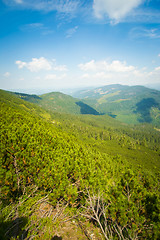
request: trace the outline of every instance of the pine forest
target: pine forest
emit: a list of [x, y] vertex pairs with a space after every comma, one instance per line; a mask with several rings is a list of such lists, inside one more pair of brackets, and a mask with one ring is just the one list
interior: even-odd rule
[[[96, 110], [89, 114], [82, 114], [77, 110], [76, 114], [72, 113], [54, 110], [46, 107], [36, 103], [38, 98], [32, 96], [34, 101], [30, 102], [16, 94], [1, 90], [0, 94], [1, 118], [0, 184], [0, 240], [33, 239], [49, 240], [58, 239], [92, 239], [101, 240], [121, 239], [125, 240], [148, 239], [160, 239], [160, 198], [159, 194], [160, 166], [160, 132], [159, 125], [154, 125], [148, 122], [142, 122], [138, 124], [129, 124], [121, 122], [114, 118], [105, 114], [97, 114]], [[75, 109], [84, 108], [90, 111], [93, 106], [89, 107], [82, 102], [75, 105]]]

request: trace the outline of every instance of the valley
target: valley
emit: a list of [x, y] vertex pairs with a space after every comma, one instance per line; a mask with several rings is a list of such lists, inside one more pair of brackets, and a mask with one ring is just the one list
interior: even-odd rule
[[129, 124], [150, 123], [156, 126], [160, 126], [160, 92], [157, 90], [151, 89], [141, 86], [129, 86], [114, 84], [116, 85], [110, 85], [99, 88], [94, 89], [75, 92], [71, 96], [58, 92], [54, 92], [41, 95], [36, 95], [22, 94], [14, 93], [22, 99], [35, 103], [42, 107], [51, 111], [64, 113], [79, 114], [106, 115], [106, 114], [122, 122]]

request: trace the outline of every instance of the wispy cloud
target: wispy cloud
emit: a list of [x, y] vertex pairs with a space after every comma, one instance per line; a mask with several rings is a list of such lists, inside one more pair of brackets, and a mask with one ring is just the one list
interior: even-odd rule
[[131, 38], [149, 38], [153, 39], [160, 38], [160, 28], [147, 28], [138, 27], [131, 29], [131, 30], [129, 34]]
[[95, 13], [95, 16], [98, 18], [102, 18], [106, 16], [106, 15], [110, 18], [112, 23], [117, 23], [119, 22], [135, 8], [140, 5], [143, 1], [144, 0], [120, 0], [94, 0], [93, 4], [93, 8]]
[[32, 9], [34, 10], [46, 12], [57, 11], [58, 13], [69, 14], [74, 14], [77, 10], [80, 5], [81, 5], [81, 1], [79, 0], [52, 0], [48, 1], [44, 0], [8, 0], [4, 0], [4, 1], [7, 5], [12, 6], [21, 5], [21, 7], [28, 9]]
[[66, 31], [66, 38], [71, 38], [73, 34], [75, 34], [78, 28], [78, 26], [74, 26], [76, 27], [71, 28]]
[[140, 7], [130, 13], [129, 17], [126, 19], [124, 19], [128, 22], [134, 22], [147, 23], [151, 23], [149, 24], [154, 23], [152, 24], [156, 23], [160, 23], [160, 9], [158, 8], [154, 9], [149, 7]]
[[26, 31], [27, 30], [31, 30], [44, 29], [44, 24], [40, 23], [33, 23], [29, 24], [26, 24], [21, 27], [21, 29]]
[[82, 15], [84, 19], [91, 19], [88, 21], [95, 21], [95, 19], [99, 19], [103, 23], [109, 22], [112, 24], [116, 24], [120, 22], [131, 22], [160, 23], [160, 9], [150, 7], [150, 0], [95, 0], [91, 1], [91, 0], [87, 1], [83, 0], [48, 0], [50, 1], [44, 0], [2, 0], [8, 6], [20, 9], [29, 9], [47, 13], [55, 11], [60, 19], [68, 18], [70, 20], [75, 17]]
[[63, 71], [67, 71], [67, 66], [65, 65], [57, 65], [56, 60], [54, 59], [50, 61], [43, 57], [39, 57], [41, 58], [31, 58], [33, 59], [29, 62], [24, 62], [20, 60], [18, 60], [14, 63], [17, 64], [19, 69], [27, 68], [29, 71], [33, 72], [46, 71], [53, 70], [62, 72]]
[[54, 30], [50, 29], [50, 28], [45, 26], [43, 23], [38, 23], [38, 22], [36, 23], [26, 24], [21, 26], [20, 29], [21, 31], [28, 32], [35, 32], [39, 31], [42, 35], [46, 35], [54, 33]]

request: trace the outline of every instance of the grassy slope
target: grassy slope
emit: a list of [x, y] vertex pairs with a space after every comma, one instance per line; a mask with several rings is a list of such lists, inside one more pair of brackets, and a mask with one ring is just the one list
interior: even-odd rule
[[24, 94], [20, 93], [14, 93], [16, 96], [27, 101], [34, 103], [50, 111], [55, 112], [65, 113], [76, 114], [89, 114], [98, 115], [99, 113], [91, 107], [86, 104], [83, 103], [77, 99], [65, 94], [58, 92], [52, 92], [50, 93], [44, 94], [39, 96], [35, 95]]
[[63, 112], [76, 114], [80, 114], [80, 108], [76, 103], [76, 99], [73, 98], [67, 95], [61, 93], [55, 92], [54, 93], [50, 93], [41, 95], [40, 97], [42, 98], [40, 102], [39, 101], [39, 105], [46, 109], [53, 111], [59, 112]]

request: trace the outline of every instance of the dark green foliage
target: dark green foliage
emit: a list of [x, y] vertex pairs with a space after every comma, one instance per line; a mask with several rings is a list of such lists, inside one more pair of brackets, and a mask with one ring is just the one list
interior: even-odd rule
[[142, 99], [141, 101], [136, 104], [137, 109], [136, 110], [135, 112], [140, 113], [141, 117], [142, 118], [138, 120], [141, 122], [148, 122], [148, 123], [152, 122], [152, 120], [151, 116], [150, 111], [152, 107], [156, 107], [160, 108], [160, 105], [156, 102], [154, 98], [145, 98], [147, 99]]
[[131, 127], [127, 125], [122, 124], [115, 120], [107, 116], [79, 116], [79, 117], [67, 115], [63, 115], [55, 114], [54, 117], [59, 123], [58, 127], [63, 130], [68, 132], [79, 138], [79, 139], [95, 148], [99, 151], [104, 152], [110, 155], [116, 155], [118, 154], [125, 158], [133, 165], [139, 169], [139, 164], [143, 166], [143, 168], [149, 171], [157, 172], [160, 167], [159, 157], [160, 159], [160, 135], [158, 131], [154, 130], [152, 126], [148, 125], [140, 125]]
[[[25, 221], [31, 221], [30, 212], [31, 207], [41, 198], [47, 194], [50, 202], [54, 207], [59, 200], [69, 203], [68, 207], [81, 211], [81, 206], [86, 204], [87, 197], [84, 192], [87, 189], [95, 195], [99, 192], [103, 193], [105, 204], [110, 204], [106, 211], [109, 227], [114, 230], [114, 226], [119, 226], [123, 231], [124, 238], [133, 239], [137, 237], [140, 239], [159, 239], [159, 194], [158, 190], [159, 180], [159, 145], [160, 143], [159, 132], [151, 127], [146, 125], [130, 127], [120, 124], [115, 120], [106, 116], [85, 116], [65, 115], [57, 113], [53, 114], [46, 111], [33, 104], [24, 101], [4, 91], [0, 91], [1, 119], [0, 123], [1, 129], [0, 174], [0, 194], [1, 220], [0, 231], [3, 239], [8, 227], [13, 224], [14, 219], [7, 220], [10, 213], [19, 211], [19, 218], [22, 222], [21, 229], [26, 224]], [[118, 239], [117, 233], [113, 230], [114, 239]], [[37, 193], [32, 195], [33, 189], [37, 189]], [[27, 232], [26, 235], [31, 233]]]
[[[2, 106], [2, 127], [1, 162], [2, 166], [1, 175], [1, 183], [4, 187], [1, 189], [2, 197], [5, 201], [8, 199], [16, 200], [24, 190], [27, 192], [31, 185], [36, 185], [40, 188], [53, 189], [53, 195], [55, 199], [62, 197], [66, 198], [74, 191], [76, 196], [76, 190], [78, 186], [72, 188], [72, 184], [79, 180], [82, 185], [86, 183], [88, 185], [92, 178], [98, 177], [98, 175], [92, 172], [92, 167], [95, 169], [95, 165], [98, 163], [99, 155], [96, 151], [85, 147], [73, 137], [68, 135], [60, 130], [56, 129], [53, 124], [42, 121], [33, 115], [33, 116], [22, 110], [16, 110], [3, 103]], [[17, 177], [15, 164], [17, 167], [18, 175]], [[19, 187], [17, 178], [19, 178]], [[98, 178], [101, 179], [102, 175]], [[90, 165], [91, 169], [89, 170]]]
[[35, 103], [39, 101], [37, 100], [40, 100], [42, 98], [36, 95], [35, 95], [31, 94], [33, 95], [28, 94], [15, 92], [14, 94], [21, 98], [21, 99], [31, 102]]

